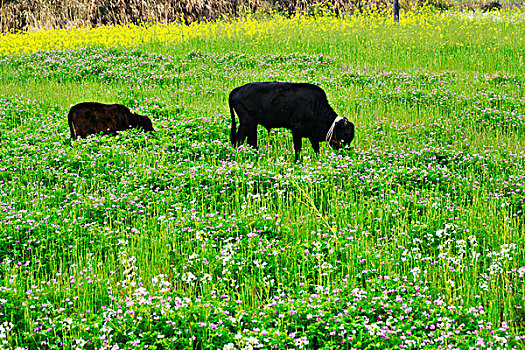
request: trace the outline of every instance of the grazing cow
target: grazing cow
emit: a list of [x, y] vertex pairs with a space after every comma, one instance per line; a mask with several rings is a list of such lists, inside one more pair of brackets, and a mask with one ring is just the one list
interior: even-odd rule
[[[326, 140], [332, 148], [338, 149], [345, 144], [350, 144], [354, 137], [354, 124], [345, 118], [339, 117], [329, 105], [325, 92], [319, 87], [313, 84], [301, 83], [273, 82], [257, 82], [247, 84], [233, 89], [229, 96], [229, 103], [232, 121], [230, 137], [231, 142], [234, 147], [243, 143], [247, 136], [249, 145], [257, 148], [257, 125], [262, 125], [269, 131], [273, 128], [286, 128], [292, 131], [295, 154], [295, 161], [299, 160], [303, 137], [309, 138], [315, 152], [319, 154], [319, 143]], [[239, 131], [236, 130], [235, 111], [239, 118]]]
[[150, 131], [154, 131], [151, 121], [148, 117], [133, 113], [125, 106], [118, 104], [105, 104], [94, 102], [84, 102], [76, 105], [71, 108], [68, 115], [68, 122], [71, 134], [71, 138], [75, 140], [77, 136], [84, 138], [91, 134], [103, 133], [106, 134], [116, 134], [117, 131], [121, 131], [133, 128], [142, 128], [142, 132]]

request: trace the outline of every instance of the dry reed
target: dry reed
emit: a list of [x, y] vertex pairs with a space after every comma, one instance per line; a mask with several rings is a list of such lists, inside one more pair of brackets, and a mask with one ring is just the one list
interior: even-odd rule
[[[338, 14], [342, 11], [351, 12], [364, 8], [364, 0], [223, 0], [104, 0], [100, 1], [88, 0], [0, 0], [0, 31], [7, 32], [60, 28], [85, 27], [93, 27], [105, 25], [137, 23], [149, 21], [155, 21], [164, 23], [178, 21], [188, 24], [195, 21], [225, 19], [251, 14], [267, 14], [273, 11], [289, 14], [305, 11], [314, 11], [322, 7], [329, 8], [334, 14]], [[373, 0], [374, 4], [386, 5], [386, 0]]]
[[[385, 9], [391, 8], [391, 0], [103, 0], [99, 1], [89, 0], [0, 0], [0, 32], [20, 32], [43, 29], [86, 27], [94, 27], [106, 25], [140, 23], [152, 21], [165, 23], [172, 22], [181, 22], [187, 24], [197, 21], [222, 19], [227, 20], [249, 14], [264, 15], [274, 12], [289, 15], [300, 12], [312, 14], [318, 14], [321, 8], [323, 12], [328, 11], [332, 14], [351, 13], [377, 7]], [[472, 10], [480, 8], [490, 0], [401, 0], [401, 9], [406, 9], [426, 3], [443, 10], [453, 6], [461, 9]], [[507, 2], [502, 2], [503, 7], [521, 6], [514, 0]]]

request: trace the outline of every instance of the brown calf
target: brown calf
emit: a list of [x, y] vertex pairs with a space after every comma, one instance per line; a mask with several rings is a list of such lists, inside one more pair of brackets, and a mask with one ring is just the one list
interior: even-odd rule
[[121, 131], [133, 128], [142, 128], [142, 132], [150, 131], [154, 131], [151, 120], [147, 117], [133, 113], [125, 106], [118, 104], [105, 104], [94, 102], [84, 102], [76, 105], [71, 108], [68, 115], [68, 122], [70, 129], [72, 139], [76, 139], [77, 136], [84, 138], [91, 134], [103, 133], [106, 134], [116, 134], [117, 131]]

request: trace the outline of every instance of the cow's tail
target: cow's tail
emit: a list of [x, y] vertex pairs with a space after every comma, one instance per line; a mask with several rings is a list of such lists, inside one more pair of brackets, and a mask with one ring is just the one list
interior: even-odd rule
[[73, 112], [71, 109], [68, 115], [68, 122], [70, 130], [71, 139], [74, 140], [76, 140], [76, 136], [74, 127], [73, 122]]
[[231, 94], [230, 93], [229, 100], [229, 104], [232, 122], [232, 124], [230, 134], [230, 140], [233, 146], [235, 147], [237, 143], [237, 139], [236, 135], [237, 133], [237, 129], [235, 117], [235, 112], [233, 107]]

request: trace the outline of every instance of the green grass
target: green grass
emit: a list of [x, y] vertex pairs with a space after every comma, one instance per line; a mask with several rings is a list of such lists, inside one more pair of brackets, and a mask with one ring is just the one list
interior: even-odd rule
[[[371, 349], [424, 347], [431, 348], [523, 348], [525, 339], [524, 166], [525, 101], [523, 20], [509, 12], [487, 15], [438, 14], [426, 13], [406, 17], [399, 28], [382, 16], [339, 19], [324, 17], [309, 21], [270, 19], [251, 34], [243, 22], [217, 24], [217, 34], [177, 43], [153, 42], [133, 47], [95, 47], [0, 57], [0, 348], [119, 348], [196, 349], [250, 348]], [[318, 157], [305, 140], [301, 163], [293, 163], [292, 139], [289, 130], [259, 130], [259, 151], [245, 146], [234, 150], [229, 143], [230, 118], [226, 100], [230, 90], [248, 81], [307, 81], [323, 87], [334, 110], [356, 124], [356, 137], [351, 147], [335, 153], [324, 144]], [[117, 102], [151, 118], [157, 133], [122, 132], [117, 137], [95, 136], [70, 143], [66, 119], [70, 106], [83, 101]]]

